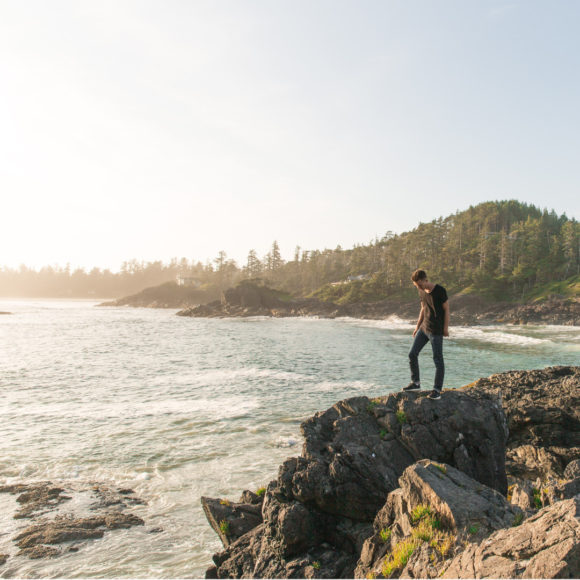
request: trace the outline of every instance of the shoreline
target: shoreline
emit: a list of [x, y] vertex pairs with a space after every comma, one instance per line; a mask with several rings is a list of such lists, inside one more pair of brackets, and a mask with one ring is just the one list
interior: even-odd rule
[[[339, 305], [307, 300], [285, 304], [250, 306], [223, 301], [217, 301], [204, 305], [189, 307], [177, 312], [178, 316], [205, 318], [246, 318], [254, 316], [263, 316], [275, 318], [296, 317], [312, 317], [334, 319], [344, 317], [362, 320], [387, 320], [395, 315], [402, 321], [414, 324], [419, 314], [419, 306], [415, 301], [402, 303], [363, 303], [347, 305]], [[451, 318], [452, 326], [473, 326], [511, 324], [520, 326], [537, 325], [580, 326], [580, 302], [559, 300], [536, 304], [502, 304], [482, 306], [480, 300], [476, 308], [471, 304], [465, 304], [460, 297], [450, 299]]]

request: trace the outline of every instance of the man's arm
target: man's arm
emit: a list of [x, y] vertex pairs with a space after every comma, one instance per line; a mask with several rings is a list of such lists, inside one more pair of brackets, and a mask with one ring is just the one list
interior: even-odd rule
[[448, 300], [443, 303], [444, 315], [444, 323], [443, 336], [448, 337], [449, 335], [449, 323], [450, 315], [449, 306], [449, 302]]
[[421, 302], [421, 309], [419, 317], [414, 331], [412, 336], [415, 337], [416, 334], [420, 328], [424, 318], [424, 306]]

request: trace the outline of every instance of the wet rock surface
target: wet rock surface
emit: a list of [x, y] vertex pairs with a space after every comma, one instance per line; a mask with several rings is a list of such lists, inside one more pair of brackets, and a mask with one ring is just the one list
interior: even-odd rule
[[17, 500], [20, 505], [19, 509], [14, 516], [15, 519], [23, 519], [41, 515], [52, 510], [60, 504], [71, 499], [70, 496], [65, 495], [65, 489], [53, 485], [49, 482], [37, 483], [39, 484], [24, 485], [20, 484], [16, 485], [0, 486], [0, 493], [4, 493], [19, 494]]
[[[301, 427], [305, 440], [301, 456], [287, 459], [280, 467], [277, 479], [268, 485], [261, 508], [261, 521], [213, 556], [214, 564], [207, 572], [207, 578], [260, 577], [284, 578], [399, 577], [579, 577], [580, 571], [578, 541], [580, 478], [575, 477], [578, 467], [578, 367], [552, 367], [537, 371], [517, 371], [490, 376], [456, 392], [445, 391], [440, 401], [432, 401], [417, 393], [398, 393], [374, 399], [359, 397], [343, 401], [305, 421]], [[508, 459], [510, 486], [507, 490], [506, 451]], [[252, 504], [250, 494], [242, 501]]]
[[26, 556], [31, 559], [50, 558], [59, 556], [67, 551], [78, 551], [89, 540], [102, 538], [106, 532], [144, 525], [144, 521], [140, 517], [126, 511], [132, 507], [146, 503], [130, 489], [113, 487], [102, 484], [62, 484], [56, 485], [51, 482], [0, 486], [0, 493], [9, 493], [17, 496], [16, 501], [19, 506], [13, 517], [18, 520], [30, 520], [31, 524], [20, 529], [12, 539], [19, 551], [15, 556]]

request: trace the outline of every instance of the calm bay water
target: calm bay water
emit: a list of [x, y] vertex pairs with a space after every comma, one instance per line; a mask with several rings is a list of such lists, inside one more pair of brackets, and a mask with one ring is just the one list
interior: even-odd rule
[[[361, 395], [378, 396], [397, 390], [408, 383], [408, 354], [413, 326], [394, 318], [386, 321], [295, 319], [196, 319], [175, 317], [176, 310], [97, 308], [89, 301], [30, 301], [0, 300], [0, 310], [14, 313], [0, 318], [0, 484], [42, 481], [96, 481], [133, 488], [148, 503], [133, 510], [146, 521], [146, 528], [161, 527], [162, 533], [150, 534], [142, 527], [112, 532], [74, 552], [52, 560], [33, 560], [12, 556], [0, 570], [0, 577], [202, 577], [220, 543], [206, 521], [199, 501], [202, 495], [237, 500], [243, 489], [256, 490], [275, 478], [280, 462], [301, 452], [300, 422], [343, 398]], [[580, 328], [542, 326], [506, 327], [453, 327], [444, 344], [447, 387], [457, 387], [497, 372], [565, 364], [580, 364]], [[13, 520], [15, 497], [0, 493], [0, 553], [16, 554], [11, 537], [25, 522]], [[430, 385], [435, 374], [429, 344], [420, 357], [423, 385]]]

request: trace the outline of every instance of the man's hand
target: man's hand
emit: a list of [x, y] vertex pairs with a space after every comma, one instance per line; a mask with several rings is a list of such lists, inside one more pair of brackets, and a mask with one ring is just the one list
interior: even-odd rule
[[414, 338], [418, 331], [418, 328], [415, 328], [413, 332], [412, 337]]
[[443, 332], [443, 336], [445, 337], [449, 337], [449, 333], [448, 329], [444, 329]]

